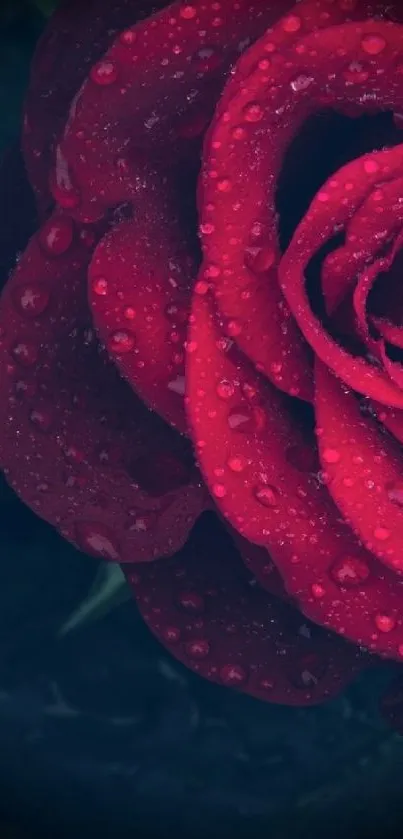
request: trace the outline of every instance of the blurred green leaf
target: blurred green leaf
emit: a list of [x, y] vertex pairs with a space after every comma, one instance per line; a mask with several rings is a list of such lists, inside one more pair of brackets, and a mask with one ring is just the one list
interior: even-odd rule
[[88, 594], [70, 615], [60, 629], [58, 635], [62, 637], [71, 632], [81, 628], [89, 623], [102, 619], [114, 609], [131, 598], [130, 590], [127, 584], [126, 578], [119, 564], [105, 562], [100, 565]]

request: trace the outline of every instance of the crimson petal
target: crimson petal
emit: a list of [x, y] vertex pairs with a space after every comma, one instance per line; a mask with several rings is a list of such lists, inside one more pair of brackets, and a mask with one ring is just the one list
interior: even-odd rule
[[[74, 187], [75, 200], [74, 213], [83, 220], [93, 214], [102, 215], [108, 203], [108, 192], [102, 196], [98, 179], [108, 173], [108, 183], [121, 182], [118, 160], [136, 147], [164, 157], [168, 146], [170, 163], [199, 155], [200, 138], [211, 118], [225, 77], [245, 47], [285, 10], [284, 0], [267, 4], [266, 0], [227, 0], [226, 4], [203, 3], [198, 0], [193, 3], [174, 2], [166, 9], [143, 22], [122, 31], [100, 62], [94, 65], [75, 102], [57, 156], [54, 190], [55, 199], [64, 204], [71, 199], [71, 189], [66, 191], [60, 177], [60, 171], [67, 172]], [[126, 191], [121, 200], [131, 200], [131, 184], [126, 184]]]
[[[246, 538], [268, 550], [283, 578], [288, 594], [297, 599], [302, 610], [309, 618], [381, 654], [400, 659], [403, 655], [403, 594], [396, 582], [396, 574], [378, 563], [364, 548], [340, 519], [340, 515], [328, 493], [313, 472], [316, 468], [312, 440], [305, 444], [297, 424], [288, 411], [280, 394], [267, 382], [258, 378], [245, 358], [236, 353], [223, 338], [214, 315], [212, 302], [208, 296], [194, 295], [186, 370], [189, 418], [201, 468], [221, 514]], [[265, 577], [261, 552], [257, 552], [254, 563], [248, 565], [264, 586]]]
[[187, 432], [184, 408], [184, 346], [190, 301], [190, 287], [196, 274], [196, 265], [189, 253], [186, 231], [180, 223], [179, 211], [171, 194], [171, 188], [157, 174], [148, 172], [141, 180], [141, 193], [134, 218], [117, 224], [98, 244], [89, 269], [89, 296], [95, 323], [111, 357], [115, 359], [122, 373], [145, 402], [181, 432]]
[[[402, 546], [403, 542], [403, 472], [400, 446], [396, 445], [380, 431], [374, 420], [362, 414], [359, 401], [321, 362], [316, 363], [315, 376], [317, 432], [320, 455], [328, 489], [343, 515], [368, 548], [391, 569], [403, 574]], [[402, 488], [402, 498], [399, 506], [398, 486]]]
[[[301, 2], [247, 52], [238, 64], [233, 78], [229, 82], [216, 112], [216, 117], [206, 139], [203, 183], [199, 194], [202, 213], [201, 231], [205, 256], [204, 275], [214, 280], [217, 301], [240, 348], [278, 387], [295, 396], [310, 400], [312, 395], [310, 356], [277, 284], [277, 268], [279, 260], [275, 192], [285, 149], [306, 117], [316, 109], [329, 104], [329, 81], [324, 92], [319, 89], [323, 79], [329, 80], [328, 66], [322, 71], [316, 47], [318, 32], [323, 27], [332, 28], [348, 18], [359, 19], [376, 11], [370, 2], [328, 4]], [[326, 36], [333, 47], [340, 45], [342, 38], [337, 35]], [[332, 50], [325, 48], [327, 64]], [[314, 31], [310, 41], [305, 35]], [[388, 12], [393, 13], [395, 8], [390, 6]], [[285, 49], [294, 44], [295, 50]]]
[[174, 656], [200, 675], [220, 684], [235, 688], [262, 700], [290, 705], [308, 705], [315, 704], [338, 693], [359, 669], [369, 663], [356, 649], [319, 628], [306, 623], [296, 611], [260, 589], [243, 565], [235, 549], [217, 528], [211, 534], [211, 523], [200, 522], [185, 548], [176, 557], [149, 565], [126, 566], [125, 570], [143, 616], [152, 631]]
[[203, 508], [205, 496], [189, 449], [184, 440], [147, 409], [122, 380], [96, 339], [87, 300], [86, 267], [91, 256], [93, 242], [89, 231], [75, 229], [70, 217], [55, 214], [31, 241], [2, 295], [0, 313], [3, 329], [0, 361], [2, 421], [0, 460], [8, 481], [30, 507], [83, 550], [106, 559], [134, 562], [174, 553], [183, 544], [194, 521]]
[[[378, 22], [336, 26], [306, 35], [280, 56], [273, 55], [268, 69], [263, 59], [272, 48], [271, 31], [252, 48], [256, 57], [255, 68], [239, 91], [235, 91], [226, 113], [221, 116], [211, 138], [212, 153], [208, 158], [203, 190], [204, 211], [202, 221], [207, 272], [215, 281], [217, 302], [226, 317], [236, 318], [236, 340], [243, 350], [270, 376], [260, 354], [273, 361], [273, 344], [278, 350], [277, 376], [271, 376], [280, 388], [285, 358], [296, 388], [286, 387], [289, 392], [304, 395], [297, 382], [306, 381], [293, 365], [301, 362], [287, 308], [281, 305], [281, 295], [275, 289], [275, 272], [271, 266], [277, 259], [275, 212], [275, 187], [284, 148], [309, 114], [334, 102], [342, 108], [364, 100], [362, 84], [351, 85], [349, 79], [350, 55], [368, 62], [367, 84], [380, 87], [378, 69], [382, 70], [382, 85], [377, 96], [377, 109], [403, 106], [401, 88], [396, 82], [395, 64], [401, 37], [400, 26]], [[403, 394], [385, 376], [361, 359], [353, 359], [326, 335], [311, 310], [304, 286], [303, 272], [309, 259], [334, 233], [335, 227], [351, 215], [350, 192], [357, 181], [363, 199], [371, 181], [377, 183], [382, 172], [365, 160], [356, 164], [356, 178], [347, 186], [335, 178], [331, 179], [330, 190], [323, 189], [300, 225], [280, 266], [280, 284], [301, 331], [317, 354], [339, 369], [346, 368], [358, 388], [387, 403], [403, 405]], [[263, 239], [256, 243], [260, 252], [263, 246], [265, 271], [261, 281], [253, 280], [250, 268], [251, 248], [256, 229]], [[402, 172], [402, 151], [400, 147], [389, 153], [395, 177]], [[234, 195], [239, 212], [234, 213]], [[269, 288], [273, 301], [266, 300]], [[338, 49], [341, 42], [345, 45], [342, 52]], [[371, 108], [363, 102], [362, 110]]]
[[152, 13], [164, 4], [165, 0], [144, 0], [134, 8], [134, 4], [125, 0], [63, 0], [53, 14], [38, 43], [32, 63], [30, 82], [25, 104], [25, 115], [22, 139], [23, 152], [31, 183], [35, 191], [41, 213], [45, 215], [52, 203], [49, 182], [49, 171], [54, 162], [55, 143], [64, 128], [72, 101], [83, 83], [92, 64], [102, 56], [117, 32], [133, 22], [134, 18], [138, 20]]

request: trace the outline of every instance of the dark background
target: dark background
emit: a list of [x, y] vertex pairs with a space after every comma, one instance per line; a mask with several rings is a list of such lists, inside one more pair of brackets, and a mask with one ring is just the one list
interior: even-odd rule
[[[184, 837], [242, 835], [287, 839], [317, 836], [389, 837], [403, 835], [403, 740], [386, 726], [378, 711], [378, 696], [391, 675], [380, 667], [360, 679], [338, 699], [318, 708], [297, 710], [267, 705], [199, 680], [166, 654], [145, 628], [132, 601], [124, 603], [103, 618], [60, 639], [59, 629], [86, 593], [97, 570], [97, 563], [67, 545], [24, 508], [2, 484], [0, 488], [0, 791], [0, 838], [26, 839], [33, 837], [129, 836]], [[3, 2], [0, 13], [0, 148], [18, 136], [21, 103], [32, 50], [45, 20], [40, 10], [52, 3]]]

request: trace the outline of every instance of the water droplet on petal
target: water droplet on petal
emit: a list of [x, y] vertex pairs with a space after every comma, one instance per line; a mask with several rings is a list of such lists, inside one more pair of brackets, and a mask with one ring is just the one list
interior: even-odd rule
[[205, 639], [196, 639], [187, 643], [185, 647], [185, 651], [190, 658], [197, 659], [204, 659], [209, 655], [210, 651], [210, 643]]
[[39, 234], [39, 243], [42, 249], [50, 256], [57, 257], [65, 253], [70, 247], [72, 243], [74, 235], [74, 225], [72, 220], [67, 217], [60, 216], [59, 218], [52, 218], [43, 225]]
[[382, 526], [379, 526], [374, 529], [373, 535], [376, 540], [381, 541], [385, 541], [390, 537], [391, 533], [388, 529]]
[[248, 246], [245, 251], [244, 259], [246, 267], [250, 269], [253, 273], [258, 274], [264, 273], [270, 270], [274, 265], [276, 257], [275, 251], [270, 247], [260, 247]]
[[225, 400], [230, 399], [234, 395], [235, 391], [235, 387], [233, 383], [228, 380], [221, 380], [217, 385], [216, 390], [217, 394], [221, 399]]
[[50, 291], [46, 286], [38, 283], [27, 283], [16, 288], [13, 296], [15, 305], [25, 317], [37, 317], [44, 313], [47, 308], [50, 301]]
[[293, 33], [297, 32], [301, 28], [302, 22], [300, 17], [292, 14], [283, 18], [281, 22], [282, 27], [285, 32], [289, 33]]
[[205, 603], [203, 597], [194, 591], [183, 591], [178, 595], [177, 600], [178, 603], [181, 608], [188, 612], [201, 613], [205, 610]]
[[278, 506], [279, 502], [279, 494], [277, 489], [273, 486], [263, 484], [259, 484], [258, 486], [254, 487], [253, 492], [254, 496], [259, 503], [263, 506], [269, 508], [274, 508]]
[[378, 34], [368, 34], [363, 37], [361, 41], [361, 46], [364, 52], [370, 55], [378, 55], [385, 49], [386, 45], [386, 41], [384, 37]]
[[11, 354], [16, 361], [23, 366], [29, 367], [33, 365], [38, 361], [39, 349], [37, 345], [28, 341], [18, 341], [11, 349]]
[[233, 408], [229, 413], [227, 418], [228, 424], [231, 430], [243, 433], [248, 433], [254, 430], [255, 426], [254, 414], [252, 410], [246, 406], [241, 405]]
[[375, 624], [377, 628], [380, 632], [387, 633], [391, 632], [395, 628], [396, 624], [396, 619], [392, 616], [390, 616], [385, 614], [377, 613], [374, 618]]
[[112, 353], [123, 354], [130, 352], [134, 348], [135, 342], [135, 335], [131, 331], [120, 329], [122, 330], [117, 330], [111, 334], [108, 344], [108, 348]]
[[335, 449], [331, 448], [325, 448], [322, 454], [322, 457], [325, 462], [329, 464], [335, 464], [340, 461], [341, 455], [339, 451]]
[[295, 78], [290, 82], [290, 86], [294, 92], [300, 92], [305, 90], [310, 87], [315, 78], [301, 74]]
[[115, 63], [109, 60], [102, 60], [93, 66], [90, 71], [90, 77], [94, 83], [102, 86], [106, 86], [115, 82], [118, 77], [118, 70]]
[[168, 643], [172, 644], [179, 643], [181, 636], [181, 632], [178, 627], [168, 626], [169, 627], [164, 627], [161, 633], [162, 638]]
[[187, 20], [191, 20], [196, 17], [197, 11], [196, 7], [192, 5], [188, 4], [186, 4], [180, 8], [179, 14], [183, 19]]
[[108, 284], [107, 280], [103, 277], [96, 277], [93, 281], [93, 289], [94, 293], [98, 296], [106, 296], [108, 292]]
[[366, 562], [362, 558], [353, 556], [345, 555], [336, 559], [329, 570], [330, 575], [337, 585], [347, 588], [361, 585], [366, 582], [370, 575], [370, 570]]
[[256, 123], [262, 120], [264, 115], [264, 111], [261, 105], [257, 102], [249, 102], [244, 106], [243, 110], [243, 114], [246, 121], [252, 123]]
[[132, 46], [137, 40], [137, 34], [131, 29], [129, 29], [122, 32], [121, 33], [119, 37], [121, 43], [126, 46]]
[[227, 494], [227, 490], [224, 484], [220, 483], [216, 483], [212, 485], [212, 492], [215, 497], [220, 498], [224, 498]]
[[240, 455], [235, 456], [230, 456], [227, 461], [228, 468], [233, 472], [240, 473], [244, 471], [248, 464], [246, 458]]
[[220, 668], [219, 674], [221, 680], [225, 685], [235, 687], [242, 684], [246, 681], [248, 676], [247, 672], [241, 665], [235, 664], [227, 664]]
[[315, 599], [319, 599], [323, 597], [325, 595], [326, 591], [323, 585], [318, 583], [314, 583], [313, 585], [312, 583], [311, 590], [312, 594]]
[[75, 524], [75, 538], [80, 549], [89, 554], [97, 558], [113, 561], [121, 561], [120, 549], [118, 540], [114, 533], [105, 525], [100, 522], [80, 521]]

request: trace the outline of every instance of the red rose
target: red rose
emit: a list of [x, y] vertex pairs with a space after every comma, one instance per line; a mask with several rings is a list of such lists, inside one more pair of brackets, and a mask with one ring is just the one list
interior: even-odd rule
[[[403, 298], [400, 279], [403, 208], [403, 146], [398, 144], [403, 104], [403, 29], [398, 4], [353, 0], [303, 0], [294, 7], [282, 0], [230, 0], [149, 4], [138, 14], [126, 0], [68, 2], [55, 14], [37, 49], [26, 106], [22, 148], [42, 222], [7, 282], [1, 300], [1, 463], [8, 481], [28, 505], [86, 553], [123, 563], [146, 622], [173, 654], [202, 675], [269, 701], [308, 705], [334, 693], [370, 658], [363, 649], [399, 661], [403, 655], [403, 457]], [[383, 111], [395, 115], [390, 139], [366, 137], [367, 153], [337, 161], [284, 248], [279, 240], [276, 192], [288, 147], [313, 114], [333, 109], [353, 119]], [[305, 146], [298, 168], [321, 166]], [[204, 517], [188, 539], [196, 519], [206, 510], [222, 519], [212, 524]], [[297, 201], [289, 177], [288, 202]]]

